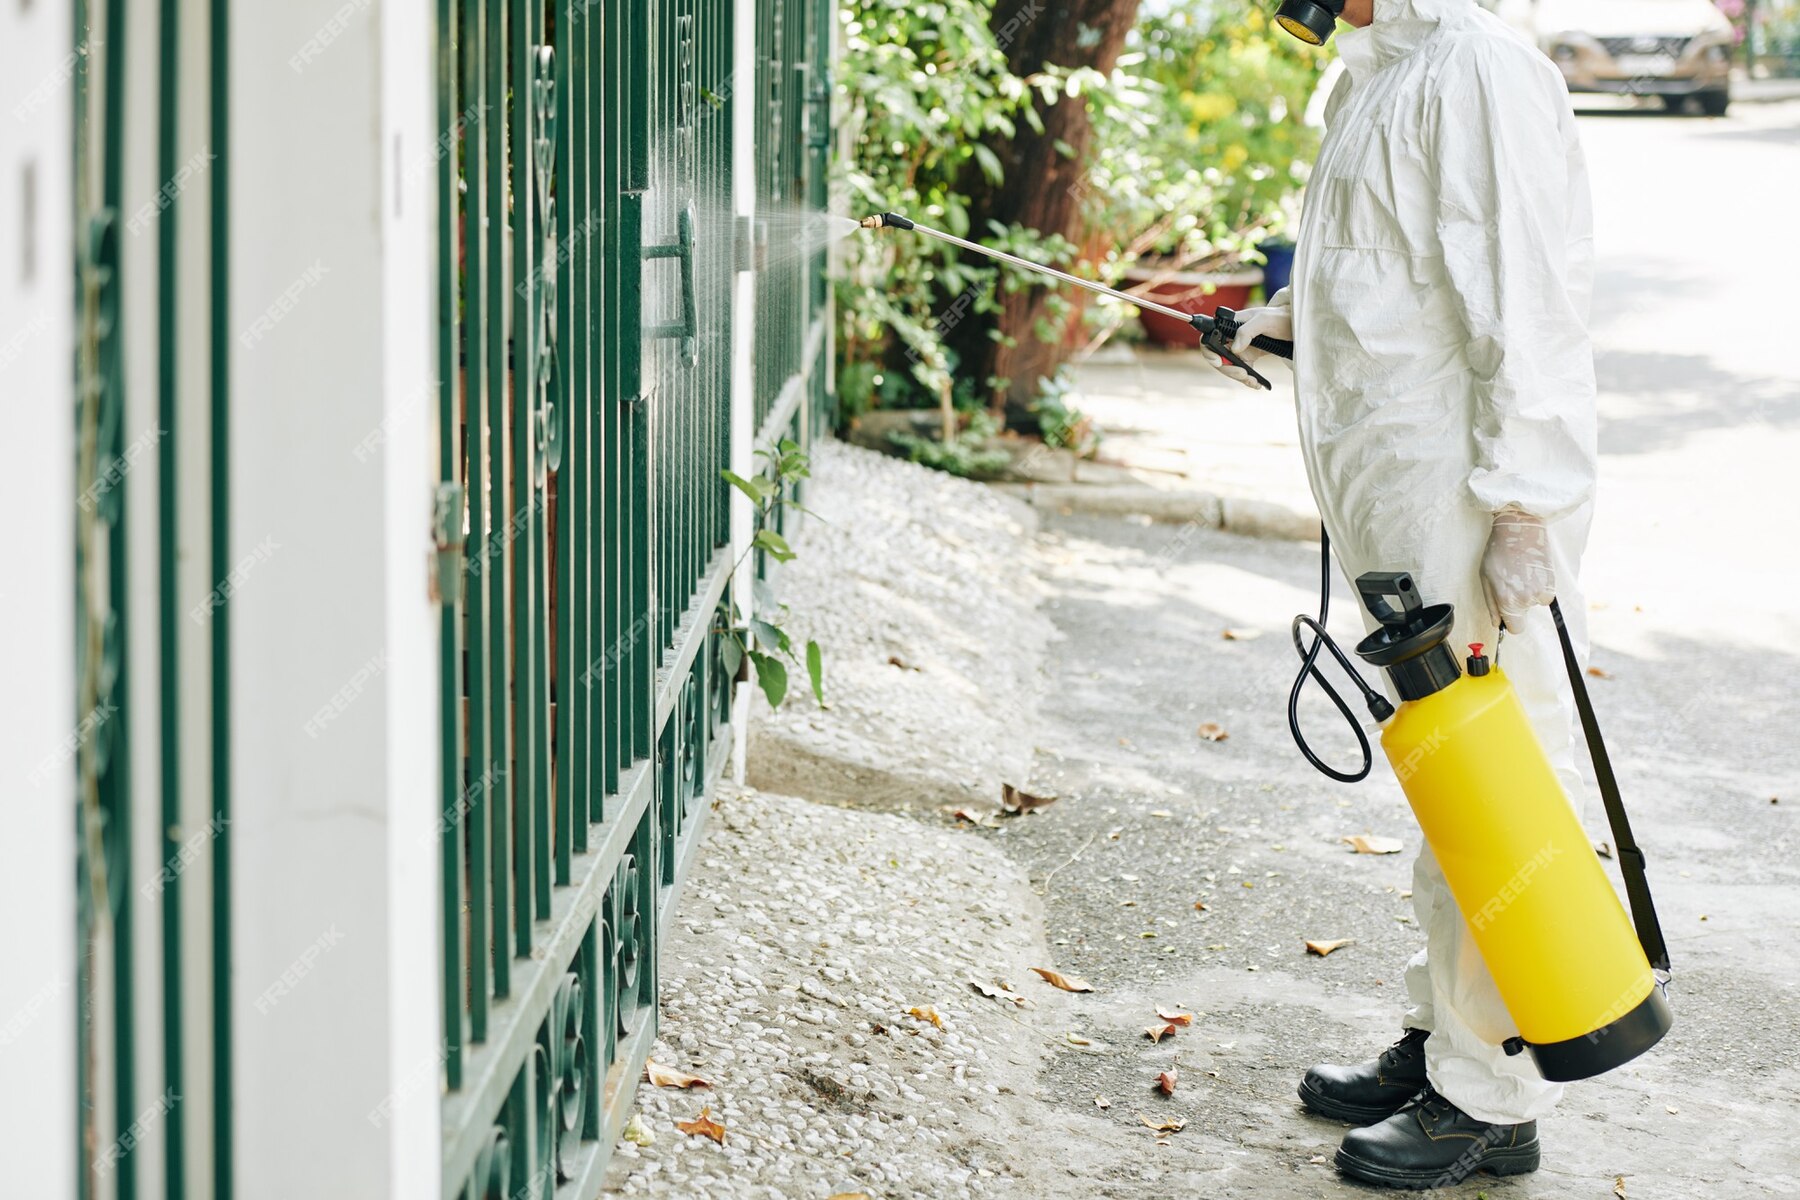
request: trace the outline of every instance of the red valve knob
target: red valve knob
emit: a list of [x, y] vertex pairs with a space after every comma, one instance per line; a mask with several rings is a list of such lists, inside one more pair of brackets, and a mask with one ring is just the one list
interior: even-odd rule
[[1468, 645], [1473, 657], [1481, 657], [1484, 643], [1469, 643]]

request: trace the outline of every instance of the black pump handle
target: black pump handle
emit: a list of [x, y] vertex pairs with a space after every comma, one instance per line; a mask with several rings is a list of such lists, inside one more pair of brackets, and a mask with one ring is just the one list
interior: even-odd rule
[[[1404, 627], [1411, 623], [1412, 618], [1423, 606], [1423, 601], [1417, 589], [1411, 572], [1369, 572], [1358, 577], [1356, 581], [1358, 590], [1368, 611], [1385, 627]], [[1390, 596], [1399, 598], [1402, 610], [1397, 612], [1385, 601]]]
[[[1239, 356], [1232, 347], [1238, 328], [1236, 311], [1227, 306], [1219, 306], [1212, 316], [1197, 312], [1189, 318], [1191, 324], [1200, 335], [1203, 347], [1243, 370], [1265, 389], [1272, 389], [1272, 384]], [[1294, 354], [1293, 341], [1260, 335], [1252, 340], [1252, 346], [1291, 361]]]

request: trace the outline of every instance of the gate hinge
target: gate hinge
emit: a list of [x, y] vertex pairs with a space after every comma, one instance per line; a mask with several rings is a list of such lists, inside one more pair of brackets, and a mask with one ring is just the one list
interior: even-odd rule
[[461, 484], [453, 481], [439, 482], [435, 491], [432, 522], [435, 568], [430, 574], [430, 598], [433, 603], [460, 604], [463, 555], [464, 490]]
[[739, 214], [734, 217], [733, 230], [734, 235], [733, 248], [734, 271], [741, 273], [752, 272], [755, 268], [755, 223], [750, 215]]

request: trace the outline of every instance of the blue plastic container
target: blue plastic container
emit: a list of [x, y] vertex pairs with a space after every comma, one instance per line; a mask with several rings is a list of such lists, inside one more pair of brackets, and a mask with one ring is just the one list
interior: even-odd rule
[[1263, 284], [1265, 300], [1289, 285], [1295, 247], [1290, 241], [1273, 241], [1260, 244], [1257, 249], [1266, 259]]

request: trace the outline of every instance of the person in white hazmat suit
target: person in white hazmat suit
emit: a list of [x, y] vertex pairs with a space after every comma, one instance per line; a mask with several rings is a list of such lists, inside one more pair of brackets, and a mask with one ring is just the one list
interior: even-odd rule
[[[1548, 602], [1558, 596], [1581, 653], [1587, 644], [1577, 568], [1588, 532], [1595, 475], [1595, 382], [1586, 322], [1592, 263], [1589, 186], [1568, 97], [1557, 69], [1523, 38], [1471, 0], [1286, 0], [1276, 19], [1303, 40], [1322, 43], [1339, 15], [1351, 27], [1337, 41], [1346, 69], [1327, 106], [1327, 132], [1304, 201], [1291, 286], [1241, 318], [1233, 349], [1253, 366], [1264, 356], [1249, 343], [1258, 334], [1293, 340], [1298, 426], [1311, 485], [1344, 575], [1410, 570], [1422, 595], [1456, 606], [1454, 644], [1499, 642], [1504, 666], [1570, 796], [1584, 795], [1575, 767], [1576, 733]], [[1362, 1126], [1346, 1134], [1336, 1162], [1342, 1172], [1369, 1182], [1411, 1187], [1449, 1186], [1477, 1170], [1523, 1174], [1539, 1165], [1536, 1119], [1550, 1111], [1563, 1091], [1501, 1045], [1517, 1032], [1428, 846], [1415, 862], [1413, 904], [1428, 944], [1406, 970], [1405, 1036], [1371, 1063], [1311, 1069], [1299, 1089], [1309, 1109]], [[1240, 369], [1221, 363], [1224, 373], [1257, 387]]]

